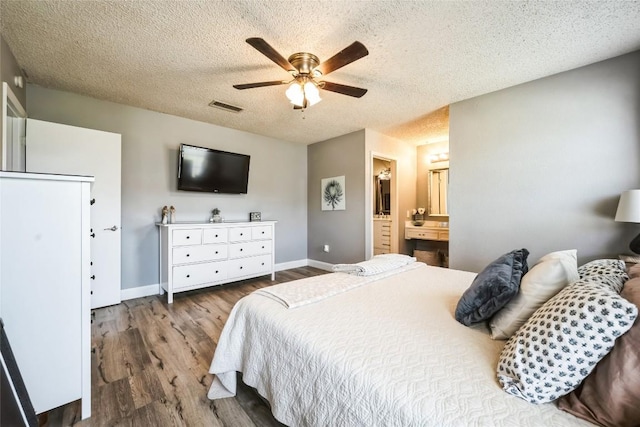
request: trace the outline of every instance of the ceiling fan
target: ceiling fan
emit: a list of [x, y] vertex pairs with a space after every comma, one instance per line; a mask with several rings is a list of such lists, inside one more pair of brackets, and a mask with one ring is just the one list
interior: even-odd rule
[[260, 87], [289, 84], [286, 95], [296, 109], [304, 109], [320, 101], [319, 89], [325, 90], [359, 98], [366, 94], [367, 89], [319, 80], [318, 79], [365, 56], [369, 53], [365, 46], [357, 41], [353, 43], [327, 60], [321, 63], [318, 57], [310, 53], [304, 52], [294, 53], [286, 59], [264, 40], [260, 38], [249, 38], [245, 41], [293, 76], [292, 80], [285, 81], [281, 80], [233, 85], [234, 88], [241, 90]]

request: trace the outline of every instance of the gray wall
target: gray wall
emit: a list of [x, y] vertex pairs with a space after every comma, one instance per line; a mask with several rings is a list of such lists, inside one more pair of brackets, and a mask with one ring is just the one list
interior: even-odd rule
[[[307, 251], [309, 259], [329, 263], [346, 263], [364, 261], [365, 254], [365, 130], [359, 131], [307, 146], [308, 182], [307, 188], [308, 224], [308, 238]], [[321, 179], [345, 175], [346, 211], [321, 211]], [[322, 252], [325, 244], [330, 245], [330, 253]]]
[[613, 222], [620, 192], [640, 186], [640, 51], [627, 55], [454, 104], [450, 107], [450, 261], [453, 268], [478, 271], [494, 258], [514, 248], [526, 247], [531, 251], [530, 264], [549, 251], [577, 248], [579, 262], [628, 252], [628, 243], [640, 230], [640, 225]]
[[[226, 220], [247, 220], [249, 211], [261, 211], [263, 219], [279, 220], [276, 226], [276, 264], [307, 259], [306, 237], [307, 233], [307, 147], [249, 133], [64, 92], [28, 85], [28, 114], [31, 118], [118, 133], [122, 136], [122, 288], [129, 288], [158, 283], [158, 233], [153, 223], [160, 220], [160, 210], [163, 205], [175, 205], [178, 221], [207, 221], [212, 209], [218, 207]], [[177, 152], [180, 142], [251, 155], [248, 195], [224, 195], [177, 191]], [[212, 108], [210, 114], [227, 114]]]

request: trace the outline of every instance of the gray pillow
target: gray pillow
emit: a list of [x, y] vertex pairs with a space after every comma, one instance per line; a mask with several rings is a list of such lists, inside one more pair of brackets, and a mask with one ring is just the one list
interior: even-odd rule
[[524, 249], [515, 250], [503, 255], [488, 265], [474, 280], [471, 285], [463, 294], [456, 307], [455, 316], [457, 321], [467, 326], [488, 320], [498, 311], [517, 295], [522, 277], [528, 271], [527, 258], [529, 251]]

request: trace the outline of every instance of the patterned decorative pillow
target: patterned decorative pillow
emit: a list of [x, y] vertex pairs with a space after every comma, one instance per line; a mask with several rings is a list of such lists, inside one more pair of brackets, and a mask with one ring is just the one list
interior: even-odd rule
[[[637, 318], [632, 328], [617, 340], [611, 352], [597, 364], [595, 368], [576, 390], [558, 399], [558, 408], [595, 424], [608, 427], [640, 427], [640, 358], [640, 319]], [[634, 272], [633, 268], [629, 270], [630, 280], [626, 282], [621, 296], [640, 307], [640, 268]], [[637, 271], [638, 277], [633, 277]]]
[[578, 273], [581, 279], [590, 276], [605, 276], [611, 285], [620, 293], [624, 284], [629, 278], [624, 261], [616, 259], [598, 259], [583, 265], [578, 268]]
[[618, 294], [603, 277], [598, 275], [584, 278], [566, 287], [536, 311], [526, 323], [508, 341], [501, 354], [497, 370], [499, 381], [506, 392], [533, 403], [544, 403], [552, 401], [574, 390], [604, 356], [613, 348], [615, 340], [631, 328], [638, 313], [637, 307]]

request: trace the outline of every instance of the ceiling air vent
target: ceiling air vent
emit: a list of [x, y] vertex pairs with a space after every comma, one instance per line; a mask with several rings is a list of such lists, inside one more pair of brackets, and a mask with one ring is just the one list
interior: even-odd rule
[[237, 113], [238, 113], [244, 110], [242, 108], [225, 103], [219, 101], [213, 100], [208, 105], [212, 107], [218, 108], [227, 111]]

